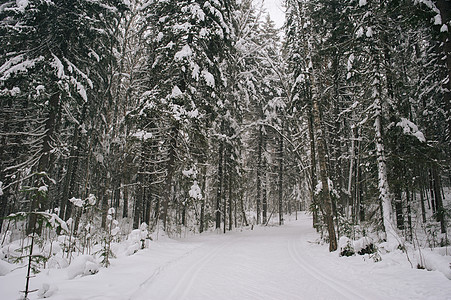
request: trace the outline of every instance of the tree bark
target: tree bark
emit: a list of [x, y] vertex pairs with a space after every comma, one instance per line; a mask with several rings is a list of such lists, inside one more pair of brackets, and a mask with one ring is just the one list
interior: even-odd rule
[[268, 209], [267, 196], [267, 171], [266, 150], [266, 136], [263, 132], [262, 136], [261, 163], [261, 169], [260, 174], [261, 178], [262, 194], [262, 224], [266, 224], [267, 222], [267, 213]]
[[313, 226], [317, 231], [319, 230], [318, 223], [319, 225], [318, 218], [318, 205], [315, 193], [315, 189], [317, 181], [316, 162], [316, 152], [315, 137], [313, 125], [313, 113], [311, 112], [308, 117], [308, 127], [310, 143], [310, 155], [311, 165], [310, 167], [311, 185], [310, 193], [313, 210]]
[[322, 128], [321, 120], [318, 101], [316, 98], [319, 95], [314, 95], [312, 111], [315, 131], [316, 132], [319, 169], [320, 180], [322, 184], [322, 190], [320, 194], [321, 199], [320, 204], [321, 204], [324, 216], [323, 217], [328, 230], [329, 238], [329, 251], [331, 252], [337, 250], [337, 241], [335, 229], [332, 212], [332, 204], [328, 182], [329, 181], [327, 168], [326, 161], [326, 144], [324, 134]]
[[262, 177], [262, 162], [263, 134], [262, 125], [260, 125], [259, 130], [258, 146], [257, 151], [257, 156], [256, 185], [256, 209], [257, 219], [256, 221], [257, 225], [260, 224], [261, 207], [261, 197]]
[[447, 121], [447, 138], [449, 143], [451, 144], [451, 30], [450, 26], [451, 16], [451, 1], [447, 0], [437, 0], [436, 5], [440, 12], [440, 15], [442, 20], [442, 24], [447, 24], [448, 28], [445, 32], [439, 32], [442, 38], [445, 63], [447, 71], [445, 75], [448, 78], [443, 78], [444, 102], [444, 108], [446, 113]]
[[378, 182], [379, 196], [381, 204], [383, 223], [386, 234], [387, 242], [395, 244], [399, 243], [400, 239], [394, 227], [392, 205], [392, 196], [388, 184], [386, 161], [382, 128], [382, 111], [380, 99], [376, 99], [375, 108], [376, 108], [375, 119], [375, 133], [376, 137], [375, 141], [377, 161], [378, 171]]
[[229, 220], [229, 231], [231, 231], [233, 226], [232, 200], [232, 178], [231, 174], [229, 174], [228, 183], [228, 210], [229, 216], [228, 214]]
[[[284, 160], [284, 150], [283, 137], [284, 136], [280, 135], [279, 140], [278, 158], [279, 162], [278, 179], [278, 197], [279, 219], [279, 225], [282, 225], [284, 221], [283, 216], [283, 182]], [[283, 135], [283, 126], [282, 124], [281, 132]]]
[[432, 172], [434, 181], [434, 186], [433, 184], [435, 198], [436, 210], [436, 218], [437, 222], [440, 222], [441, 226], [441, 233], [446, 233], [445, 215], [445, 211], [443, 206], [443, 202], [441, 190], [441, 181], [438, 168], [439, 167], [435, 166], [432, 168]]
[[[223, 169], [224, 143], [221, 139], [219, 147], [218, 168], [217, 183], [216, 205], [215, 210], [215, 229], [219, 229], [221, 225], [221, 211], [220, 207], [222, 198], [223, 178]], [[223, 127], [222, 125], [221, 128]]]
[[174, 191], [173, 181], [173, 177], [175, 165], [176, 153], [177, 142], [178, 130], [177, 126], [174, 126], [171, 131], [171, 136], [169, 142], [169, 150], [168, 159], [166, 167], [167, 174], [166, 178], [165, 189], [165, 193], [162, 204], [162, 209], [161, 218], [165, 232], [167, 229], [168, 210], [169, 204], [172, 199]]

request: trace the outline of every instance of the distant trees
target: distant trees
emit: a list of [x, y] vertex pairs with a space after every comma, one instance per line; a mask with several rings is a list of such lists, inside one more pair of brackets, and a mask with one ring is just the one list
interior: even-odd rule
[[[82, 1], [64, 2], [28, 1], [18, 2], [10, 1], [3, 4], [0, 9], [2, 38], [1, 66], [1, 99], [3, 119], [2, 124], [2, 153], [7, 159], [2, 161], [3, 198], [2, 213], [25, 209], [32, 211], [59, 208], [61, 216], [70, 217], [70, 205], [67, 198], [80, 195], [78, 172], [81, 163], [82, 139], [86, 140], [90, 122], [100, 109], [99, 105], [103, 104], [109, 88], [107, 75], [114, 59], [111, 51], [115, 42], [111, 30], [118, 21], [118, 16], [124, 8], [118, 1], [90, 2]], [[47, 197], [34, 197], [25, 207], [19, 204], [24, 197], [20, 192], [26, 186], [36, 189], [44, 189], [48, 191]], [[27, 231], [33, 231], [35, 220], [30, 219]]]
[[[204, 231], [213, 227], [224, 232], [240, 225], [266, 224], [278, 214], [278, 224], [283, 224], [285, 215], [299, 209], [300, 204], [313, 212], [314, 226], [326, 236], [333, 252], [341, 235], [358, 235], [359, 225], [372, 226], [394, 244], [403, 236], [412, 240], [412, 227], [419, 215], [424, 223], [446, 232], [447, 209], [442, 188], [449, 185], [450, 122], [449, 37], [450, 16], [447, 1], [285, 1], [287, 16], [284, 38], [263, 10], [251, 1], [146, 1], [142, 0], [60, 1], [5, 1], [0, 7], [0, 219], [12, 212], [52, 211], [64, 220], [73, 220], [71, 228], [74, 235], [88, 234], [94, 225], [107, 231], [109, 217], [121, 223], [121, 230], [149, 227], [152, 231], [161, 228], [171, 234], [182, 234], [182, 230]], [[27, 232], [41, 231], [30, 212]]]
[[[366, 221], [376, 221], [387, 234], [386, 238], [393, 244], [401, 242], [397, 230], [403, 230], [406, 237], [411, 238], [412, 219], [416, 218], [413, 206], [422, 208], [424, 222], [426, 214], [424, 204], [424, 188], [428, 189], [437, 206], [433, 212], [444, 233], [446, 225], [440, 211], [444, 211], [440, 192], [434, 192], [436, 184], [442, 186], [449, 164], [439, 153], [449, 153], [449, 147], [444, 140], [447, 130], [444, 126], [447, 119], [444, 106], [434, 100], [446, 102], [447, 90], [440, 87], [437, 82], [448, 82], [446, 76], [440, 75], [444, 59], [438, 62], [437, 57], [442, 56], [437, 37], [437, 25], [431, 25], [431, 18], [437, 22], [440, 11], [433, 3], [366, 1], [287, 1], [287, 44], [291, 68], [296, 79], [293, 88], [299, 109], [303, 110], [309, 123], [311, 145], [311, 189], [319, 194], [318, 204], [329, 232], [330, 250], [334, 250], [333, 242], [335, 238], [329, 217], [328, 201], [320, 198], [331, 196], [333, 213], [338, 235], [344, 234], [346, 223], [359, 224]], [[431, 181], [429, 187], [418, 183]], [[324, 189], [326, 179], [330, 190]], [[404, 225], [405, 215], [408, 220], [408, 226]], [[325, 158], [327, 165], [321, 165]]]

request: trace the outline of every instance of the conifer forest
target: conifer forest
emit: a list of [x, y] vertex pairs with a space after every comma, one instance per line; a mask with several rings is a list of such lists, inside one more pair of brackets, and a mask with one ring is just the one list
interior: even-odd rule
[[[152, 233], [164, 234], [175, 239], [212, 232], [219, 236], [271, 226], [282, 229], [293, 219], [306, 213], [319, 242], [331, 252], [338, 251], [341, 256], [370, 253], [375, 261], [384, 245], [388, 252], [415, 249], [445, 249], [450, 245], [451, 197], [451, 6], [450, 0], [284, 0], [285, 24], [279, 29], [259, 1], [244, 0], [2, 0], [0, 10], [0, 261], [29, 266], [23, 300], [30, 296], [31, 272], [49, 267], [58, 255], [68, 263], [86, 254], [107, 268], [116, 254], [113, 245], [136, 237], [136, 252], [147, 247]], [[421, 259], [413, 268], [429, 269]], [[355, 241], [365, 243], [359, 250]]]

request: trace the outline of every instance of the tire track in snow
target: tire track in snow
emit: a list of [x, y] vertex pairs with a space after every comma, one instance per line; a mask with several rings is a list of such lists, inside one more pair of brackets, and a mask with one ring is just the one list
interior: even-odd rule
[[291, 258], [297, 265], [307, 272], [311, 276], [324, 284], [328, 286], [347, 299], [357, 299], [359, 300], [364, 299], [368, 299], [368, 297], [360, 294], [353, 291], [348, 287], [332, 278], [322, 273], [314, 268], [314, 266], [303, 257], [298, 252], [293, 240], [288, 240], [288, 251]]

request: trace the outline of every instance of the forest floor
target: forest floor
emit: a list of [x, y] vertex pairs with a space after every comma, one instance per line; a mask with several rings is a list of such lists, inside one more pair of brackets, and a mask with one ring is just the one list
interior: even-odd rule
[[[260, 299], [446, 299], [451, 299], [451, 282], [441, 272], [421, 270], [411, 267], [405, 254], [398, 250], [382, 256], [382, 261], [375, 262], [368, 256], [339, 257], [337, 252], [329, 253], [327, 245], [317, 243], [318, 235], [311, 227], [311, 217], [300, 213], [298, 220], [287, 221], [284, 226], [257, 227], [251, 230], [229, 232], [225, 235], [212, 232], [181, 239], [170, 239], [164, 236], [150, 243], [150, 247], [130, 256], [120, 255], [111, 261], [110, 268], [101, 268], [97, 274], [69, 279], [67, 269], [45, 269], [31, 280], [31, 287], [38, 289], [47, 284], [52, 293], [48, 293], [49, 299], [107, 299], [111, 300], [140, 299], [162, 300], [167, 299]], [[0, 277], [0, 299], [18, 299], [25, 283], [25, 268], [20, 268]], [[36, 291], [28, 297], [35, 300], [38, 296]]]

